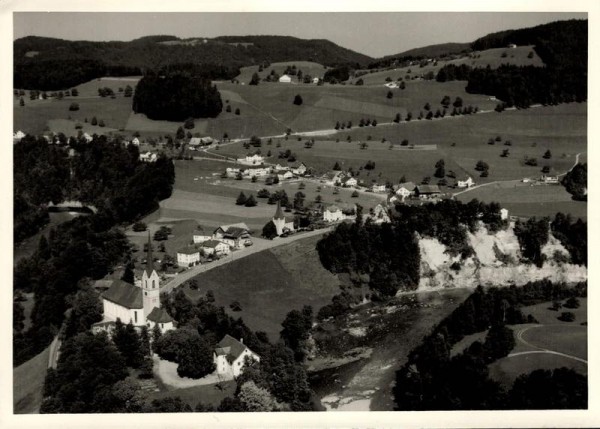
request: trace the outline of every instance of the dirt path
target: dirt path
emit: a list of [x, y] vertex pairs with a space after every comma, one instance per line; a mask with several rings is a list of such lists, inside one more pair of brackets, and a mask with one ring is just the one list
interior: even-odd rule
[[516, 336], [517, 340], [528, 347], [535, 349], [535, 350], [512, 353], [506, 357], [513, 357], [525, 355], [530, 354], [537, 354], [541, 353], [558, 355], [566, 358], [571, 359], [587, 364], [587, 360], [571, 355], [544, 348], [539, 347], [532, 344], [525, 340], [523, 336], [527, 331], [531, 329], [539, 328], [550, 325], [535, 325], [522, 328], [517, 331]]

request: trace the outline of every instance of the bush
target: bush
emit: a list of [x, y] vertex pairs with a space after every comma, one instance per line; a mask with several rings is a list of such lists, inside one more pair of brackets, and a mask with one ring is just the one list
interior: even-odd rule
[[564, 312], [557, 318], [560, 320], [566, 322], [571, 322], [575, 321], [575, 314], [571, 312]]
[[78, 111], [79, 109], [79, 104], [77, 103], [71, 103], [69, 107], [69, 111]]
[[298, 106], [302, 105], [303, 101], [302, 97], [298, 94], [294, 97], [293, 103], [294, 105], [298, 105]]
[[576, 297], [572, 297], [568, 299], [567, 300], [564, 305], [565, 308], [574, 309], [578, 308], [580, 307], [580, 303], [578, 299]]
[[146, 231], [147, 229], [147, 225], [144, 223], [140, 221], [135, 223], [134, 223], [132, 228], [134, 232], [139, 232]]

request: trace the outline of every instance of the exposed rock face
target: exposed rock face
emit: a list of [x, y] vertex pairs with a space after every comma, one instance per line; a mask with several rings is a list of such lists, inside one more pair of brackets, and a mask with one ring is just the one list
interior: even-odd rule
[[532, 281], [547, 279], [554, 282], [563, 282], [570, 284], [587, 280], [587, 267], [563, 262], [568, 258], [568, 252], [560, 242], [551, 233], [548, 242], [542, 249], [542, 253], [548, 257], [542, 268], [522, 261], [519, 245], [511, 224], [508, 229], [490, 235], [482, 224], [475, 234], [468, 233], [469, 242], [475, 253], [473, 256], [461, 261], [460, 255], [455, 257], [446, 253], [446, 247], [434, 238], [420, 238], [419, 243], [421, 254], [421, 275], [419, 290], [429, 290], [438, 288], [461, 287], [522, 285]]

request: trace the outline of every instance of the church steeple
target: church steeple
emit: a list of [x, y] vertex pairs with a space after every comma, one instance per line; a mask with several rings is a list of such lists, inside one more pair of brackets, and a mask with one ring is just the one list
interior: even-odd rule
[[277, 201], [277, 207], [276, 212], [272, 220], [273, 224], [275, 225], [276, 231], [277, 236], [280, 236], [283, 232], [284, 227], [286, 222], [285, 217], [281, 208], [281, 205], [279, 201]]
[[276, 212], [273, 219], [285, 219], [285, 217], [281, 208], [281, 205], [279, 200], [278, 199], [277, 204]]
[[145, 273], [146, 273], [149, 278], [155, 270], [154, 268], [154, 264], [152, 252], [152, 245], [151, 241], [150, 232], [148, 232], [147, 256], [146, 260], [146, 264]]

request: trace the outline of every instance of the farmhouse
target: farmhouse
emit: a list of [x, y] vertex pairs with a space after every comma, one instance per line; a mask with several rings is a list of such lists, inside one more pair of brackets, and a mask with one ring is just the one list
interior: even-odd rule
[[293, 174], [301, 176], [305, 174], [307, 170], [307, 168], [305, 164], [301, 162], [301, 163], [293, 165], [291, 170]]
[[294, 177], [294, 174], [290, 171], [279, 171], [276, 173], [279, 180], [282, 181], [280, 180], [290, 179]]
[[209, 145], [213, 143], [213, 141], [212, 137], [192, 137], [189, 141], [188, 145], [192, 147], [196, 147]]
[[313, 85], [314, 84], [318, 84], [320, 79], [318, 77], [314, 77], [312, 80]]
[[95, 333], [101, 331], [113, 332], [115, 322], [118, 318], [125, 324], [131, 322], [135, 327], [147, 326], [150, 330], [157, 324], [163, 333], [173, 328], [173, 320], [164, 309], [160, 308], [160, 294], [161, 290], [160, 279], [154, 267], [150, 235], [148, 235], [148, 247], [146, 267], [143, 272], [141, 283], [139, 287], [120, 280], [115, 280], [109, 288], [102, 295], [104, 317], [102, 321], [93, 325], [91, 330]]
[[261, 177], [269, 176], [271, 169], [267, 167], [264, 167], [260, 168], [249, 168], [243, 171], [242, 175], [252, 177], [252, 176]]
[[156, 162], [157, 158], [157, 153], [147, 152], [143, 154], [140, 154], [139, 157], [140, 161], [145, 162]]
[[219, 256], [228, 255], [230, 252], [230, 247], [225, 243], [221, 241], [215, 240], [209, 240], [204, 242], [203, 242], [201, 246], [203, 250], [206, 255], [212, 255]]
[[179, 267], [190, 267], [200, 262], [200, 252], [197, 248], [190, 246], [177, 250], [177, 263]]
[[384, 85], [385, 86], [388, 88], [398, 88], [398, 85], [394, 82], [389, 82]]
[[342, 178], [339, 183], [344, 187], [353, 187], [357, 186], [358, 183], [356, 179], [350, 176], [348, 176], [343, 178]]
[[290, 76], [286, 74], [284, 74], [279, 78], [279, 82], [282, 83], [291, 83], [292, 80]]
[[508, 209], [504, 208], [501, 208], [500, 211], [500, 216], [502, 220], [507, 220], [509, 217], [509, 213]]
[[548, 173], [544, 174], [541, 176], [541, 180], [546, 184], [557, 184], [559, 183], [559, 179], [557, 174], [556, 173], [552, 168]]
[[84, 133], [82, 137], [84, 138], [82, 139], [85, 139], [87, 143], [91, 142], [93, 139], [94, 138], [87, 133]]
[[244, 369], [247, 359], [259, 362], [261, 357], [245, 346], [242, 339], [239, 341], [227, 334], [217, 345], [214, 351], [213, 358], [217, 374], [238, 377]]
[[395, 194], [400, 197], [401, 197], [403, 201], [404, 199], [414, 194], [416, 186], [413, 182], [408, 182], [404, 183], [401, 183], [397, 188]]
[[334, 205], [332, 205], [328, 207], [323, 211], [323, 220], [327, 222], [336, 222], [344, 220], [346, 217], [340, 208]]
[[203, 228], [199, 225], [198, 224], [197, 231], [193, 236], [193, 243], [195, 244], [199, 244], [211, 239], [213, 235], [206, 235], [206, 234]]
[[374, 224], [390, 223], [392, 221], [391, 220], [387, 211], [381, 204], [379, 204], [373, 208], [372, 213], [370, 213], [368, 217], [372, 220]]
[[381, 184], [373, 183], [371, 187], [372, 192], [377, 193], [382, 193], [386, 191], [386, 187], [385, 184]]
[[475, 183], [472, 178], [473, 177], [468, 176], [467, 179], [463, 180], [458, 180], [457, 183], [457, 187], [460, 188], [469, 188], [475, 185]]
[[441, 195], [441, 191], [437, 185], [418, 185], [415, 189], [415, 194], [420, 198], [425, 198], [437, 197]]
[[264, 157], [257, 154], [253, 154], [255, 155], [248, 155], [244, 158], [241, 158], [237, 160], [239, 162], [244, 164], [253, 165], [259, 165], [263, 163], [264, 161]]
[[283, 166], [277, 163], [275, 167], [273, 167], [273, 172], [284, 171], [291, 171], [292, 169], [291, 167], [287, 165]]
[[286, 232], [292, 232], [295, 230], [293, 222], [287, 222], [285, 217], [281, 208], [280, 202], [278, 200], [276, 211], [274, 216], [272, 219], [273, 224], [275, 225], [276, 231], [277, 236], [279, 236]]
[[251, 242], [250, 237], [250, 231], [245, 223], [236, 223], [238, 224], [222, 225], [216, 229], [213, 234], [213, 240], [219, 240], [234, 248], [241, 248]]

